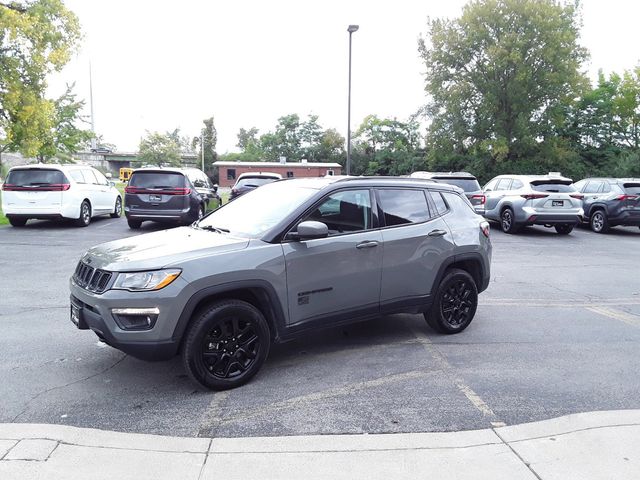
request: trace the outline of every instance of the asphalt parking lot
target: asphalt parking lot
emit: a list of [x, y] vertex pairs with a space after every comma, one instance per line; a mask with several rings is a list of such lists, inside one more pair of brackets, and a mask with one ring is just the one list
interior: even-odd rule
[[82, 252], [94, 244], [159, 228], [145, 224], [141, 232], [129, 231], [125, 220], [104, 218], [83, 229], [47, 222], [31, 221], [25, 229], [0, 226], [0, 422], [53, 423], [114, 430], [187, 436], [260, 436], [306, 434], [448, 431], [484, 428], [544, 419], [582, 411], [640, 408], [640, 273], [640, 229], [620, 227], [603, 236], [579, 228], [567, 237], [541, 227], [528, 228], [515, 237], [493, 230], [493, 276], [490, 288], [482, 295], [475, 321], [461, 335], [445, 336], [432, 333], [420, 315], [394, 315], [365, 323], [324, 331], [275, 348], [259, 375], [245, 387], [217, 394], [200, 390], [186, 377], [179, 359], [158, 363], [144, 363], [101, 344], [92, 332], [75, 330], [69, 319], [68, 280]]

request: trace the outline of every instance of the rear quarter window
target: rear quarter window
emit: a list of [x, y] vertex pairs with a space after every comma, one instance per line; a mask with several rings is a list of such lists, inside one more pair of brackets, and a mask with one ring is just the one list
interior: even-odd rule
[[134, 172], [130, 179], [129, 185], [142, 188], [185, 188], [185, 178], [181, 173], [173, 172]]
[[5, 182], [11, 185], [25, 186], [55, 184], [62, 184], [67, 182], [66, 176], [59, 170], [47, 169], [20, 169], [10, 171]]
[[442, 192], [442, 194], [449, 205], [454, 212], [459, 213], [468, 213], [476, 214], [472, 206], [466, 197], [462, 198], [462, 197], [454, 193], [450, 192]]

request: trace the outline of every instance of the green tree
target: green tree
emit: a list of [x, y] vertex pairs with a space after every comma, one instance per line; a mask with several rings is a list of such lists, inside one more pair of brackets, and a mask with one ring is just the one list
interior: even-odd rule
[[173, 132], [163, 134], [156, 132], [146, 132], [146, 136], [141, 140], [139, 148], [138, 159], [143, 164], [162, 166], [181, 166], [181, 149], [180, 145], [172, 134]]
[[478, 155], [485, 157], [491, 168], [505, 159], [508, 164], [538, 152], [539, 142], [553, 134], [558, 125], [563, 123], [564, 107], [587, 83], [580, 69], [587, 56], [587, 51], [578, 44], [580, 21], [577, 3], [563, 4], [553, 0], [474, 0], [465, 6], [461, 17], [453, 20], [437, 19], [430, 21], [427, 36], [419, 40], [419, 51], [426, 67], [426, 91], [431, 99], [427, 111], [431, 121], [428, 138], [433, 160], [442, 154], [472, 158]]
[[54, 111], [52, 125], [48, 131], [43, 132], [43, 137], [41, 140], [41, 146], [38, 152], [38, 158], [44, 162], [56, 156], [64, 160], [70, 160], [72, 154], [76, 152], [93, 137], [92, 131], [82, 129], [77, 126], [78, 122], [87, 122], [80, 114], [85, 102], [77, 100], [73, 90], [74, 85], [67, 85], [65, 93], [53, 102]]
[[61, 0], [31, 0], [0, 3], [0, 154], [6, 150], [19, 151], [28, 156], [33, 156], [39, 153], [47, 137], [46, 133], [55, 125], [55, 104], [44, 98], [47, 76], [54, 71], [60, 71], [70, 58], [80, 39], [80, 27], [78, 19], [72, 12], [65, 8]]
[[204, 128], [202, 136], [203, 140], [203, 145], [200, 145], [198, 156], [200, 165], [202, 157], [202, 151], [204, 148], [204, 171], [210, 175], [213, 173], [213, 163], [217, 161], [216, 144], [217, 146], [217, 131], [214, 124], [214, 116], [204, 120], [203, 119]]
[[345, 138], [335, 129], [330, 128], [323, 131], [317, 149], [316, 158], [320, 161], [338, 162], [344, 164], [346, 159], [345, 144]]
[[424, 154], [420, 146], [420, 136], [418, 132], [418, 125], [416, 121], [403, 122], [396, 119], [381, 119], [374, 115], [368, 115], [363, 121], [354, 134], [353, 172], [357, 174], [378, 175], [404, 175], [421, 168]]
[[241, 149], [240, 153], [233, 156], [237, 161], [259, 161], [263, 158], [263, 153], [258, 136], [259, 131], [255, 126], [248, 129], [241, 128], [237, 135], [238, 141], [237, 146]]

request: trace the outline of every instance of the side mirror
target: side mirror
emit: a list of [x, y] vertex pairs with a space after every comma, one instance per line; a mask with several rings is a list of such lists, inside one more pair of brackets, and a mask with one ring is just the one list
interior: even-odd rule
[[328, 228], [326, 224], [316, 221], [305, 221], [298, 224], [296, 232], [290, 232], [287, 236], [288, 239], [295, 240], [307, 240], [320, 238], [324, 238], [328, 236]]
[[214, 192], [217, 192], [219, 186], [217, 185], [219, 184], [213, 184], [212, 188]]
[[483, 191], [487, 192], [491, 192], [493, 190], [491, 189], [486, 189]]
[[116, 182], [110, 181], [109, 184], [110, 186], [115, 187], [116, 184], [114, 183]]

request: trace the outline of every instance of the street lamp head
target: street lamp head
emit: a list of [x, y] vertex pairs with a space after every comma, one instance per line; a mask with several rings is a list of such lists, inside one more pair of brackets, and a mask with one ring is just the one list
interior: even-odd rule
[[357, 25], [349, 25], [348, 27], [348, 31], [350, 34], [356, 32], [359, 28], [359, 26]]

